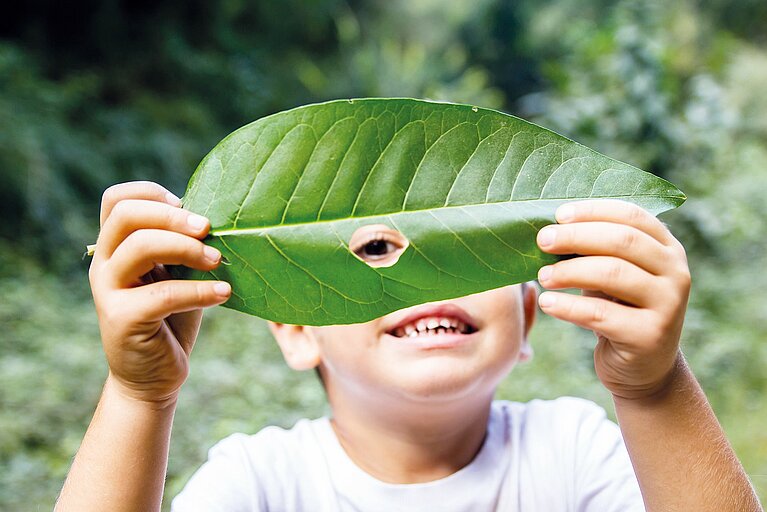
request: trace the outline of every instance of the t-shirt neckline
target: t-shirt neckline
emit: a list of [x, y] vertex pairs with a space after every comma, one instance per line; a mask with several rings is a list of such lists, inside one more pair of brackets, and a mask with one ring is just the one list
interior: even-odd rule
[[[476, 489], [481, 488], [487, 489], [490, 479], [499, 486], [507, 468], [509, 458], [504, 449], [506, 433], [503, 427], [502, 415], [495, 407], [491, 407], [486, 435], [478, 452], [469, 464], [448, 476], [428, 482], [408, 484], [400, 484], [385, 482], [371, 475], [358, 466], [348, 455], [338, 439], [328, 417], [321, 418], [314, 423], [314, 429], [327, 461], [329, 474], [339, 500], [347, 500], [352, 503], [368, 503], [372, 506], [383, 503], [398, 504], [397, 510], [408, 510], [411, 503], [417, 511], [417, 503], [450, 503], [458, 506], [460, 501], [468, 500], [477, 505]], [[505, 456], [507, 460], [505, 464], [499, 459]]]

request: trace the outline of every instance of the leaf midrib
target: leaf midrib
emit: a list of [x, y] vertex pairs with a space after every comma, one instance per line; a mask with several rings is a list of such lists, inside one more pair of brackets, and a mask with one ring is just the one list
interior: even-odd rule
[[635, 194], [625, 194], [601, 197], [597, 196], [586, 198], [536, 198], [486, 203], [480, 203], [435, 207], [375, 214], [363, 216], [353, 216], [322, 220], [316, 220], [294, 223], [282, 223], [255, 227], [220, 230], [210, 230], [209, 236], [233, 236], [250, 234], [272, 229], [307, 226], [314, 226], [320, 224], [334, 223], [339, 221], [358, 220], [387, 217], [393, 215], [423, 212], [430, 212], [437, 210], [463, 209], [467, 207], [486, 206], [496, 204], [513, 204], [538, 202], [542, 203], [566, 201], [577, 201], [587, 199], [644, 198], [646, 197], [685, 200], [687, 196], [683, 195]]

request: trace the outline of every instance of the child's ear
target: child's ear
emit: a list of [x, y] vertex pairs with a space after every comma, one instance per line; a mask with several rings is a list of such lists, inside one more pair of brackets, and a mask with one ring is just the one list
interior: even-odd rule
[[538, 288], [534, 282], [529, 282], [524, 284], [522, 289], [525, 326], [525, 337], [527, 337], [535, 321], [538, 308], [537, 300], [538, 298]]
[[272, 322], [267, 323], [280, 348], [284, 358], [289, 367], [295, 370], [308, 370], [317, 367], [320, 362], [320, 350], [316, 338], [307, 327], [298, 325], [284, 324]]
[[529, 333], [536, 319], [538, 291], [537, 286], [533, 282], [523, 284], [522, 291], [522, 295], [524, 315], [524, 336], [520, 351], [519, 357], [521, 361], [529, 361], [533, 355], [533, 349], [529, 341]]

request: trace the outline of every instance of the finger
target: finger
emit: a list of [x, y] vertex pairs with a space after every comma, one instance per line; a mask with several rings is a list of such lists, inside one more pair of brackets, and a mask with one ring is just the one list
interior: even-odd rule
[[221, 259], [221, 253], [216, 249], [206, 245], [194, 238], [176, 232], [150, 229], [141, 229], [130, 234], [115, 251], [112, 257], [106, 264], [108, 269], [107, 274], [112, 276], [112, 284], [119, 288], [131, 286], [141, 283], [141, 277], [153, 270], [157, 264], [172, 265], [182, 265], [192, 268], [205, 271], [214, 269], [219, 263]]
[[231, 287], [228, 283], [221, 281], [190, 281], [168, 280], [140, 287], [126, 291], [130, 294], [135, 296], [134, 301], [140, 305], [136, 315], [147, 323], [161, 320], [173, 314], [186, 312], [217, 305], [226, 301], [231, 294]]
[[115, 205], [100, 232], [97, 244], [97, 251], [100, 258], [109, 258], [126, 237], [140, 229], [159, 229], [177, 232], [197, 238], [202, 238], [207, 234], [210, 227], [208, 219], [177, 207], [154, 201], [134, 199], [125, 199]]
[[106, 189], [102, 196], [100, 218], [100, 226], [103, 226], [115, 205], [121, 201], [128, 199], [140, 199], [166, 203], [176, 207], [181, 207], [181, 200], [165, 188], [156, 183], [145, 181], [137, 181], [114, 185]]
[[600, 256], [589, 256], [562, 261], [553, 265], [543, 267], [539, 270], [538, 279], [543, 288], [552, 289], [577, 288], [590, 291], [597, 291], [638, 307], [647, 307], [657, 301], [657, 293], [654, 285], [657, 278], [633, 264], [619, 258]]
[[[169, 325], [183, 349], [188, 355], [191, 353], [201, 321], [202, 317], [200, 310], [191, 311], [173, 314], [165, 319]], [[173, 278], [169, 271], [162, 264], [158, 264], [147, 276], [150, 283], [165, 281]]]
[[607, 222], [594, 222], [590, 221], [571, 224], [546, 226], [539, 231], [537, 241], [543, 251], [554, 254], [569, 254], [614, 256], [631, 262], [655, 275], [663, 274], [668, 260], [672, 257], [671, 250], [652, 237], [632, 226]]
[[[632, 307], [600, 298], [581, 296], [558, 292], [544, 292], [539, 298], [539, 305], [544, 313], [593, 331], [606, 337], [620, 345], [627, 332], [638, 333], [646, 332], [644, 327], [650, 323], [650, 318], [647, 310]], [[634, 342], [640, 341], [641, 335], [634, 334]]]
[[634, 204], [625, 201], [610, 199], [602, 199], [600, 200], [589, 200], [562, 204], [557, 210], [555, 215], [558, 223], [567, 224], [578, 222], [602, 221], [629, 225], [649, 235], [665, 245], [673, 245], [677, 241], [663, 223], [646, 210]]

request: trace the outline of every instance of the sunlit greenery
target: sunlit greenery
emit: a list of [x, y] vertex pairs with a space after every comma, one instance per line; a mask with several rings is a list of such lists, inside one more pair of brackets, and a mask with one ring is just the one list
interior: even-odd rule
[[[223, 136], [248, 121], [292, 106], [340, 97], [409, 96], [471, 103], [505, 110], [539, 122], [603, 152], [671, 179], [691, 198], [681, 209], [663, 217], [687, 248], [695, 284], [684, 336], [684, 350], [763, 500], [767, 497], [767, 344], [765, 340], [767, 277], [767, 171], [767, 42], [762, 21], [767, 15], [765, 2], [692, 2], [577, 0], [447, 2], [434, 0], [271, 2], [218, 1], [164, 2], [141, 9], [107, 1], [86, 9], [47, 0], [0, 28], [0, 292], [0, 510], [49, 510], [89, 420], [106, 372], [81, 251], [96, 238], [100, 192], [112, 183], [136, 179], [158, 180], [179, 194], [198, 161]], [[324, 395], [313, 374], [288, 371], [260, 320], [220, 308], [208, 312], [175, 422], [167, 495], [177, 492], [214, 442], [233, 431], [253, 432], [268, 424], [290, 425], [299, 417], [323, 414]], [[591, 398], [609, 408], [609, 398], [592, 372], [590, 334], [542, 317], [533, 334], [535, 360], [514, 370], [499, 390], [500, 397], [521, 400], [570, 394]]]

